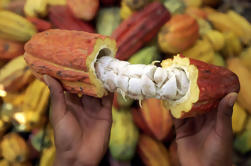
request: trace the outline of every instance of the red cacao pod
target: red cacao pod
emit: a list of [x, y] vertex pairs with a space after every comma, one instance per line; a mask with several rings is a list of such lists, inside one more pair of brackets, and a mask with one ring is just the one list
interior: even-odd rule
[[235, 92], [238, 93], [240, 89], [240, 84], [237, 75], [232, 72], [224, 67], [216, 66], [209, 64], [196, 60], [189, 58], [177, 56], [172, 59], [168, 59], [161, 62], [162, 67], [167, 68], [170, 66], [174, 65], [177, 67], [183, 67], [186, 72], [191, 73], [189, 75], [190, 85], [189, 90], [185, 96], [179, 100], [173, 101], [165, 100], [163, 103], [167, 109], [171, 110], [172, 115], [176, 118], [182, 118], [195, 116], [199, 114], [205, 113], [217, 108], [220, 101], [224, 96], [231, 92]]
[[195, 43], [199, 36], [199, 26], [196, 20], [191, 16], [187, 14], [177, 14], [172, 17], [171, 20], [162, 27], [158, 35], [158, 42], [160, 47], [162, 51], [169, 53], [180, 53], [185, 50], [189, 48]]
[[163, 25], [169, 20], [170, 16], [169, 12], [166, 9], [161, 3], [157, 2], [153, 2], [145, 7], [144, 9], [138, 12], [136, 12], [131, 16], [120, 24], [118, 28], [113, 32], [112, 37], [116, 40], [118, 48], [118, 52], [117, 53], [116, 58], [122, 60], [127, 60], [138, 50], [146, 43], [148, 42], [155, 37], [162, 25]]
[[62, 5], [54, 5], [56, 6], [51, 6], [49, 10], [49, 18], [53, 26], [60, 29], [73, 30], [83, 31], [90, 32], [95, 32], [94, 28], [88, 23], [85, 23], [85, 22], [74, 17], [67, 7]]
[[51, 23], [42, 19], [40, 19], [36, 17], [28, 17], [27, 19], [32, 23], [33, 23], [39, 32], [44, 31], [50, 29], [51, 29], [52, 26]]

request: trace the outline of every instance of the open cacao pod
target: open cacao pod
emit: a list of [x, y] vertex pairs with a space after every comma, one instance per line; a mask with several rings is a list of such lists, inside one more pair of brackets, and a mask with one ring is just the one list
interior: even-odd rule
[[84, 94], [97, 97], [102, 97], [108, 94], [108, 92], [118, 92], [131, 98], [141, 100], [147, 98], [157, 98], [163, 100], [166, 108], [170, 110], [173, 116], [177, 118], [182, 118], [192, 116], [210, 111], [217, 106], [220, 100], [227, 94], [231, 92], [239, 92], [240, 85], [237, 76], [226, 68], [219, 67], [185, 57], [180, 56], [176, 56], [172, 59], [164, 60], [161, 64], [162, 68], [152, 65], [134, 65], [112, 58], [116, 52], [116, 42], [109, 37], [96, 34], [78, 31], [56, 30], [48, 30], [33, 36], [31, 40], [25, 45], [25, 59], [35, 76], [42, 80], [42, 75], [46, 74], [56, 78], [61, 82], [64, 88], [70, 92], [75, 93]]

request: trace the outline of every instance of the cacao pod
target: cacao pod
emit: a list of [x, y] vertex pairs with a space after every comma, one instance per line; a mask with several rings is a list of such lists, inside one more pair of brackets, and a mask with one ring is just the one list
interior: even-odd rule
[[132, 112], [134, 122], [143, 132], [144, 133], [150, 136], [153, 136], [153, 134], [149, 127], [147, 125], [145, 120], [142, 115], [142, 111], [140, 110], [134, 109], [133, 107]]
[[206, 34], [207, 32], [212, 30], [212, 27], [208, 21], [204, 19], [198, 18], [197, 17], [197, 21], [199, 25], [199, 32], [200, 36], [202, 36]]
[[215, 30], [210, 30], [206, 32], [203, 36], [204, 38], [210, 42], [213, 47], [214, 50], [217, 51], [221, 50], [224, 47], [225, 43], [225, 39], [223, 33], [220, 32]]
[[187, 14], [179, 14], [173, 16], [170, 21], [165, 24], [161, 29], [158, 35], [158, 42], [160, 47], [163, 52], [174, 53], [179, 53], [189, 48], [195, 43], [199, 36], [199, 26], [196, 20], [191, 16]]
[[37, 31], [42, 32], [40, 31], [44, 31], [52, 28], [50, 27], [52, 26], [50, 22], [40, 19], [36, 17], [28, 17], [27, 19], [36, 27]]
[[187, 57], [196, 59], [207, 63], [211, 63], [213, 61], [215, 53], [213, 49], [211, 44], [210, 44], [208, 40], [204, 39], [200, 40], [200, 38], [194, 45], [194, 46], [187, 50], [183, 52], [183, 55]]
[[243, 108], [237, 103], [236, 102], [233, 108], [232, 123], [232, 128], [234, 133], [238, 133], [242, 131], [243, 130], [245, 126], [244, 126], [246, 122], [247, 118], [247, 114]]
[[[240, 84], [237, 75], [230, 71], [222, 67], [215, 66], [210, 64], [207, 64], [197, 60], [191, 59], [187, 59], [187, 62], [183, 61], [185, 63], [189, 64], [187, 71], [192, 70], [192, 65], [196, 66], [197, 69], [190, 73], [191, 78], [190, 79], [190, 92], [187, 92], [188, 96], [182, 97], [184, 102], [178, 103], [173, 104], [172, 101], [166, 100], [163, 102], [166, 108], [170, 110], [173, 116], [177, 118], [181, 118], [193, 116], [210, 111], [218, 106], [218, 104], [222, 98], [226, 95], [231, 92], [239, 92], [240, 88]], [[175, 64], [179, 66], [181, 61], [185, 59], [176, 55], [173, 60], [169, 59], [162, 61], [161, 65], [165, 68], [171, 66]]]
[[116, 108], [128, 108], [133, 104], [134, 100], [127, 97], [126, 96], [124, 97], [119, 93], [115, 93], [114, 96], [113, 106]]
[[39, 164], [39, 166], [53, 166], [56, 153], [56, 149], [55, 146], [50, 146], [52, 147], [43, 149]]
[[23, 54], [24, 52], [24, 48], [23, 50], [24, 44], [21, 44], [23, 43], [8, 40], [0, 39], [0, 59], [3, 60], [7, 60], [12, 59]]
[[5, 90], [9, 92], [14, 92], [22, 89], [23, 88], [33, 80], [33, 77], [29, 68], [25, 62], [23, 56], [20, 56], [15, 58], [9, 62], [2, 68], [0, 70], [0, 84], [2, 84]]
[[245, 128], [245, 130], [251, 130], [251, 116], [248, 116], [247, 121]]
[[31, 23], [26, 19], [25, 18], [14, 13], [6, 10], [0, 10], [0, 37], [4, 39], [7, 39], [17, 41], [24, 42], [28, 40], [36, 33], [36, 29], [32, 23]]
[[249, 69], [250, 72], [251, 70], [251, 46], [242, 51], [241, 56], [240, 54], [240, 59], [245, 66]]
[[244, 66], [240, 60], [241, 59], [236, 58], [232, 58], [227, 60], [227, 67], [237, 75], [239, 79], [241, 87], [240, 92], [237, 99], [238, 103], [242, 106], [250, 113], [251, 113], [251, 104], [249, 98], [250, 100], [251, 94], [251, 88], [250, 84], [251, 80], [251, 74], [248, 69]]
[[177, 149], [177, 145], [176, 141], [173, 141], [170, 146], [169, 148], [170, 160], [172, 166], [181, 166], [178, 155]]
[[94, 31], [93, 27], [89, 24], [82, 21], [74, 17], [67, 8], [66, 6], [54, 5], [56, 6], [51, 6], [49, 10], [49, 17], [52, 24], [54, 26], [57, 28], [61, 29], [72, 30], [84, 31], [89, 32], [94, 32]]
[[119, 13], [120, 9], [117, 7], [113, 7], [109, 8], [106, 8], [100, 9], [98, 13], [97, 20], [96, 28], [98, 33], [104, 35], [110, 36], [115, 29], [119, 26], [120, 22], [120, 17]]
[[163, 0], [164, 5], [172, 15], [177, 14], [185, 13], [184, 12], [186, 7], [185, 6], [184, 2], [181, 0]]
[[29, 162], [18, 163], [16, 162], [10, 162], [4, 159], [0, 161], [0, 166], [31, 166], [33, 165]]
[[47, 0], [48, 5], [66, 5], [66, 0]]
[[169, 12], [167, 11], [163, 5], [157, 2], [153, 2], [145, 7], [143, 10], [136, 12], [131, 16], [120, 24], [118, 28], [113, 32], [112, 37], [116, 40], [118, 49], [118, 51], [115, 57], [121, 60], [127, 60], [147, 42], [151, 40], [158, 32], [162, 25], [166, 23], [169, 20], [170, 16]]
[[[42, 126], [42, 125], [45, 121], [45, 114], [46, 108], [48, 104], [49, 96], [50, 93], [48, 87], [42, 82], [36, 79], [27, 87], [23, 100], [23, 101], [20, 107], [22, 112], [18, 112], [14, 114], [14, 120], [19, 124], [15, 126], [19, 131], [30, 131], [35, 128], [38, 127]], [[24, 118], [19, 119], [20, 116]]]
[[127, 4], [123, 1], [121, 1], [120, 16], [123, 20], [124, 20], [130, 17], [135, 11], [129, 8]]
[[185, 3], [187, 7], [200, 7], [202, 4], [202, 0], [184, 0], [184, 4]]
[[1, 143], [2, 154], [5, 159], [11, 162], [24, 162], [28, 160], [29, 150], [28, 146], [23, 138], [16, 133], [10, 133], [6, 135], [5, 135]]
[[157, 61], [161, 59], [160, 53], [159, 52], [157, 46], [153, 46], [155, 45], [151, 46], [148, 46], [143, 48], [131, 56], [128, 61], [129, 62], [132, 64], [149, 64], [153, 62], [153, 61]]
[[86, 20], [87, 21], [92, 20], [95, 16], [98, 10], [99, 6], [99, 0], [67, 0], [67, 5], [72, 12], [75, 17]]
[[169, 135], [173, 125], [171, 116], [169, 110], [166, 110], [161, 101], [157, 99], [147, 99], [143, 101], [142, 106], [142, 115], [147, 125], [153, 134], [156, 139], [161, 141], [165, 139]]
[[225, 43], [224, 46], [221, 51], [224, 56], [227, 57], [239, 56], [241, 54], [242, 50], [242, 46], [241, 42], [235, 34], [231, 32], [226, 32], [224, 33], [223, 34], [224, 39]]
[[137, 10], [141, 9], [151, 1], [149, 0], [136, 0], [138, 1], [132, 0], [121, 0], [124, 1], [129, 7], [130, 8], [133, 10]]
[[207, 19], [207, 13], [200, 8], [194, 7], [189, 7], [186, 9], [186, 13], [196, 18]]
[[[78, 93], [92, 96], [101, 97], [105, 95], [109, 92], [120, 91], [134, 99], [143, 99], [148, 97], [146, 92], [144, 97], [141, 92], [144, 85], [146, 87], [150, 84], [145, 84], [144, 80], [138, 79], [138, 84], [134, 89], [133, 93], [130, 94], [129, 88], [123, 91], [121, 85], [117, 85], [118, 76], [113, 72], [120, 72], [117, 74], [128, 74], [126, 69], [130, 68], [132, 75], [127, 75], [126, 78], [130, 76], [147, 76], [144, 73], [144, 68], [147, 67], [154, 69], [158, 67], [151, 65], [136, 65], [141, 71], [132, 71], [133, 66], [127, 62], [119, 61], [112, 57], [116, 51], [116, 43], [108, 37], [97, 34], [93, 34], [85, 32], [76, 31], [54, 30], [48, 30], [34, 36], [25, 46], [26, 51], [25, 56], [26, 61], [29, 65], [34, 73], [38, 78], [42, 79], [42, 75], [47, 74], [58, 79], [63, 84], [64, 88], [72, 93]], [[170, 69], [181, 69], [185, 71], [178, 71], [177, 76], [171, 77], [181, 83], [181, 89], [186, 89], [181, 97], [177, 96], [177, 100], [169, 100], [169, 97], [165, 98], [165, 94], [161, 95], [156, 93], [151, 96], [153, 98], [160, 98], [164, 100], [166, 108], [170, 110], [174, 117], [181, 118], [192, 116], [207, 112], [216, 107], [221, 99], [227, 94], [231, 92], [239, 92], [239, 82], [237, 76], [230, 71], [222, 67], [218, 67], [185, 57], [176, 56], [172, 59], [167, 59], [160, 64], [163, 66], [158, 68], [163, 74], [155, 78], [158, 83], [160, 81], [156, 79], [166, 79]], [[154, 72], [149, 72], [151, 77]], [[111, 84], [114, 89], [109, 88]], [[123, 64], [126, 64], [126, 68], [124, 68]], [[154, 83], [151, 84], [155, 87]], [[174, 90], [179, 88], [175, 87]], [[103, 72], [109, 73], [109, 75]], [[168, 90], [170, 86], [167, 86]]]
[[212, 63], [213, 65], [220, 66], [225, 66], [225, 61], [223, 57], [218, 53], [215, 53]]
[[141, 134], [139, 139], [138, 150], [140, 156], [143, 162], [146, 166], [170, 166], [169, 155], [167, 150], [164, 145], [160, 142], [157, 141], [146, 135]]
[[243, 154], [245, 154], [251, 150], [251, 130], [247, 130], [245, 131], [240, 135], [237, 136], [234, 142], [234, 149]]
[[11, 1], [4, 9], [15, 13], [22, 16], [24, 15], [24, 8], [26, 1], [27, 0], [13, 0], [15, 1]]
[[[104, 88], [101, 81], [97, 79], [95, 72], [94, 66], [94, 62], [98, 56], [103, 56], [105, 55], [114, 56], [116, 51], [116, 42], [108, 37], [90, 33], [78, 31], [54, 30], [49, 30], [40, 33], [32, 38], [25, 46], [26, 53], [25, 54], [25, 59], [27, 63], [31, 66], [33, 72], [36, 76], [42, 80], [42, 75], [48, 74], [60, 80], [63, 84], [64, 88], [71, 92], [75, 93], [88, 94], [88, 95], [101, 97], [108, 93]], [[45, 48], [40, 46], [49, 44]]]
[[112, 157], [118, 160], [126, 161], [131, 160], [134, 155], [136, 148], [136, 147], [138, 140], [138, 136], [139, 134], [137, 129], [133, 122], [132, 116], [130, 112], [130, 110], [117, 110], [113, 109], [112, 112], [113, 122], [111, 130], [110, 140], [109, 147]]
[[26, 0], [26, 2], [24, 8], [25, 15], [29, 17], [37, 17], [39, 16], [44, 17], [46, 16], [48, 11], [47, 10], [47, 0]]

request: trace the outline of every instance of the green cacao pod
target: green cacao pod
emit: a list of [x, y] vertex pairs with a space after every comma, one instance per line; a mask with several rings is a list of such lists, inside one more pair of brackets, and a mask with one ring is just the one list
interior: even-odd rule
[[184, 12], [186, 8], [186, 7], [183, 1], [181, 0], [163, 0], [163, 3], [164, 5], [168, 10], [171, 14], [180, 14], [184, 13]]
[[234, 146], [235, 150], [239, 151], [240, 153], [244, 154], [250, 151], [251, 151], [251, 130], [247, 130], [245, 131], [240, 135], [237, 136], [234, 142]]
[[160, 60], [161, 58], [160, 54], [158, 50], [157, 46], [153, 45], [154, 46], [148, 46], [142, 49], [137, 52], [131, 57], [130, 58], [128, 61], [129, 63], [134, 64], [147, 64], [145, 65], [152, 63], [153, 61]]
[[131, 160], [135, 153], [136, 147], [138, 140], [139, 134], [138, 130], [134, 124], [130, 110], [123, 109], [117, 110], [113, 108], [112, 112], [113, 122], [111, 131], [109, 147], [110, 151], [111, 154], [114, 159], [119, 160], [126, 161]]
[[98, 33], [104, 35], [110, 36], [115, 29], [117, 28], [120, 23], [121, 19], [120, 18], [120, 9], [117, 7], [109, 7], [111, 8], [106, 8], [100, 9], [97, 17], [97, 21], [96, 28]]

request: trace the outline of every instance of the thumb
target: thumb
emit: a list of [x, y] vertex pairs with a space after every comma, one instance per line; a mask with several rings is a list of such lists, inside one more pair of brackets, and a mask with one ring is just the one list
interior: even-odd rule
[[[224, 97], [219, 104], [218, 108], [216, 124], [216, 131], [218, 135], [223, 136], [223, 134], [230, 134], [232, 135], [232, 118], [233, 106], [237, 98], [238, 94], [236, 93], [230, 93]], [[226, 135], [228, 136], [230, 135]]]
[[51, 106], [52, 110], [51, 115], [51, 122], [55, 127], [55, 124], [63, 118], [66, 112], [66, 110], [65, 97], [63, 89], [61, 85], [58, 81], [51, 77], [47, 75], [44, 75], [43, 78], [45, 83], [46, 83], [50, 90], [51, 100]]

